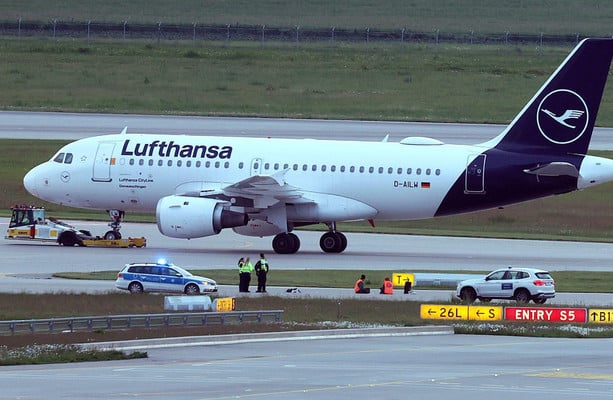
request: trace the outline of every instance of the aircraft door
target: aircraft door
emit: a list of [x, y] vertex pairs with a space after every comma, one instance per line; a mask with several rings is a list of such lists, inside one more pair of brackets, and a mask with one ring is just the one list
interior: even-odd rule
[[251, 163], [251, 176], [261, 175], [262, 167], [262, 159], [260, 158], [254, 158]]
[[114, 142], [100, 142], [98, 146], [94, 163], [92, 180], [98, 182], [111, 182], [110, 168], [112, 164], [113, 166], [115, 160], [112, 156], [114, 150], [115, 144]]
[[485, 170], [486, 154], [480, 154], [478, 155], [469, 157], [465, 173], [465, 194], [485, 194]]

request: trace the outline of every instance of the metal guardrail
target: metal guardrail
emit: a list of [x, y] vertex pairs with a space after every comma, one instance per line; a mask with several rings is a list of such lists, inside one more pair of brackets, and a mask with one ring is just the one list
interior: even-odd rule
[[258, 311], [205, 312], [174, 313], [98, 316], [23, 320], [16, 320], [0, 321], [0, 335], [6, 335], [28, 333], [53, 333], [120, 329], [189, 326], [195, 326], [246, 323], [280, 322], [284, 310], [260, 310]]

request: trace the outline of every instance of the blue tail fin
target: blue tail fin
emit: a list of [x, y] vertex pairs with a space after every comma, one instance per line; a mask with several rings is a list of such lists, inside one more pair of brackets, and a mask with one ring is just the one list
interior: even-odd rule
[[499, 137], [495, 138], [491, 144], [497, 149], [516, 152], [534, 152], [586, 154], [587, 152], [613, 55], [613, 39], [586, 39], [582, 40], [542, 87]]

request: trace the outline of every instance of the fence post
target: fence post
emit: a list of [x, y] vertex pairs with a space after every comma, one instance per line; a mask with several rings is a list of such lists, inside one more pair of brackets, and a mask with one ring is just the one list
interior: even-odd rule
[[57, 20], [54, 20], [53, 25], [53, 37], [55, 40], [56, 36], [56, 28]]
[[262, 25], [261, 34], [261, 44], [262, 48], [264, 46], [265, 36], [265, 25]]
[[123, 40], [127, 39], [126, 38], [126, 31], [127, 21], [123, 21]]
[[300, 26], [296, 26], [296, 47], [298, 50], [299, 46], [299, 32]]
[[227, 32], [226, 41], [229, 42], [230, 40], [230, 24], [227, 24]]
[[506, 33], [505, 31], [505, 45], [508, 45], [509, 34], [508, 30]]
[[474, 41], [474, 31], [471, 30], [470, 35], [470, 44], [473, 45]]
[[90, 43], [90, 34], [91, 20], [88, 20], [87, 27], [87, 42], [89, 46]]
[[333, 43], [335, 40], [335, 27], [332, 27], [331, 32], [331, 39]]
[[193, 41], [195, 45], [196, 37], [196, 23], [193, 23]]
[[22, 19], [21, 16], [18, 20], [18, 37], [20, 37], [21, 29], [21, 23]]
[[368, 44], [369, 40], [369, 28], [366, 28], [366, 41]]
[[439, 43], [439, 31], [437, 28], [436, 33], [435, 39], [437, 46]]
[[543, 35], [544, 35], [542, 31], [540, 34], [540, 47], [544, 46], [543, 45]]
[[405, 42], [404, 41], [405, 28], [402, 28], [401, 33], [401, 43]]
[[158, 22], [158, 34], [157, 41], [159, 45], [161, 38], [161, 22]]

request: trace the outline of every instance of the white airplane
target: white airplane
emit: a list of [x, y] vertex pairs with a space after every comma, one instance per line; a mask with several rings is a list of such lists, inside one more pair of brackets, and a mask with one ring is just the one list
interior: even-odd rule
[[254, 236], [274, 236], [272, 244], [276, 253], [296, 253], [301, 241], [292, 231], [299, 226], [323, 223], [330, 229], [321, 237], [320, 246], [324, 252], [339, 253], [345, 250], [348, 239], [335, 227], [338, 221], [370, 220], [415, 220], [483, 210], [586, 188], [613, 180], [613, 160], [586, 155], [613, 55], [613, 39], [586, 39], [579, 44], [502, 133], [490, 141], [475, 145], [449, 145], [430, 138], [408, 137], [397, 143], [325, 140], [155, 135], [122, 133], [82, 139], [65, 146], [48, 161], [32, 169], [24, 178], [24, 185], [31, 194], [44, 200], [71, 207], [109, 210], [115, 221], [106, 238], [118, 238], [121, 219], [126, 211], [155, 212], [160, 233], [175, 238], [197, 238], [218, 234], [223, 228], [232, 228], [236, 233]]

